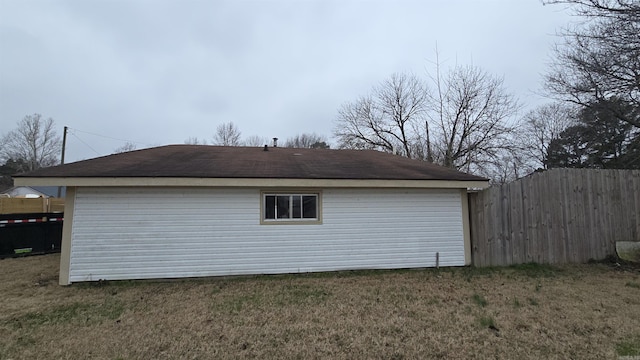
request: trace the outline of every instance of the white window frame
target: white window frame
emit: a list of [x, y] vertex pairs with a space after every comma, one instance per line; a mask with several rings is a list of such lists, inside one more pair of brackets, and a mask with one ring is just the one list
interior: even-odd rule
[[[293, 191], [287, 190], [285, 191], [262, 191], [260, 204], [261, 208], [260, 213], [260, 224], [322, 224], [322, 197], [320, 191]], [[284, 196], [289, 197], [289, 209], [293, 209], [293, 205], [292, 202], [294, 197], [298, 196], [302, 197], [307, 196], [313, 196], [316, 200], [316, 218], [293, 218], [291, 213], [287, 218], [278, 218], [277, 209], [277, 199], [276, 202], [275, 207], [276, 214], [274, 219], [266, 219], [267, 213], [266, 205], [268, 196]]]

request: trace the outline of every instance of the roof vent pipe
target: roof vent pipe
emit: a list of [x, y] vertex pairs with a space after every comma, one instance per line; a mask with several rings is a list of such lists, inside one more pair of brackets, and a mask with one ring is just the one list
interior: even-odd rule
[[277, 147], [277, 143], [278, 139], [279, 138], [275, 137], [273, 139], [273, 146], [274, 148]]
[[264, 145], [263, 151], [268, 151], [268, 145]]

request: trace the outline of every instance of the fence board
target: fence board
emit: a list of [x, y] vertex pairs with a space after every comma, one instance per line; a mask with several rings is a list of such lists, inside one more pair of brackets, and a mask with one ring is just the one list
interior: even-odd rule
[[49, 198], [49, 207], [48, 211], [51, 212], [64, 212], [64, 208], [65, 200], [64, 198]]
[[508, 184], [489, 188], [469, 195], [469, 207], [471, 220], [472, 254], [474, 266], [509, 265], [529, 262], [552, 263], [556, 264], [585, 262], [591, 259], [600, 259], [615, 254], [615, 241], [640, 241], [640, 171], [634, 170], [556, 169], [541, 172]]
[[60, 198], [0, 198], [0, 214], [38, 213], [63, 212], [64, 210], [64, 199]]

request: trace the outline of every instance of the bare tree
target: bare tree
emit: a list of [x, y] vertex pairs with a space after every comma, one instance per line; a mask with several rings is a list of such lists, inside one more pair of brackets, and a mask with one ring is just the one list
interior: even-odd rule
[[429, 77], [430, 92], [426, 83], [414, 76], [396, 74], [380, 86], [373, 89], [372, 94], [341, 106], [334, 132], [341, 148], [370, 148], [395, 153], [408, 157], [432, 161], [448, 167], [466, 171], [484, 172], [492, 164], [496, 164], [504, 152], [513, 148], [512, 136], [513, 127], [508, 123], [516, 114], [520, 107], [514, 97], [505, 91], [502, 79], [494, 77], [475, 67], [456, 66], [443, 77], [438, 64], [435, 74]]
[[542, 168], [546, 168], [546, 159], [551, 142], [558, 139], [564, 130], [575, 124], [577, 115], [575, 107], [560, 103], [549, 103], [551, 104], [542, 105], [526, 113], [520, 123], [517, 142], [522, 149], [522, 153], [527, 162], [535, 169]]
[[[572, 27], [564, 29], [562, 33], [563, 42], [554, 48], [555, 58], [545, 78], [546, 89], [552, 95], [563, 100], [587, 107], [606, 103], [609, 99], [616, 98], [640, 110], [640, 2], [636, 0], [554, 0], [545, 2], [549, 4], [562, 4], [571, 6], [574, 12], [582, 21]], [[611, 108], [618, 118], [640, 128], [640, 111], [628, 112], [621, 109]]]
[[248, 137], [242, 143], [246, 146], [257, 147], [261, 147], [269, 144], [269, 141], [264, 137], [262, 137], [257, 135], [253, 135]]
[[55, 130], [55, 123], [52, 118], [44, 119], [40, 114], [26, 115], [22, 120], [17, 123], [17, 128], [4, 135], [1, 142], [3, 145], [0, 151], [0, 157], [6, 161], [11, 159], [20, 163], [19, 171], [31, 171], [43, 167], [52, 166], [58, 164], [58, 156], [61, 152], [61, 141], [60, 137]]
[[338, 139], [339, 147], [346, 148], [376, 149], [401, 155], [411, 158], [415, 157], [413, 144], [418, 140], [415, 125], [424, 120], [424, 111], [427, 104], [427, 92], [425, 83], [414, 75], [400, 74], [393, 74], [391, 77], [373, 89], [370, 95], [360, 98], [354, 102], [344, 104], [340, 109], [334, 134]]
[[241, 133], [237, 126], [232, 122], [228, 122], [222, 124], [217, 127], [216, 132], [214, 136], [213, 142], [215, 145], [230, 146], [241, 146]]
[[115, 149], [113, 153], [115, 154], [127, 152], [132, 151], [137, 149], [137, 147], [134, 143], [130, 142], [126, 142], [125, 144]]
[[495, 160], [501, 150], [513, 148], [510, 136], [515, 128], [508, 122], [519, 112], [520, 106], [515, 98], [505, 90], [502, 79], [491, 75], [474, 66], [455, 66], [442, 79], [438, 64], [435, 75], [431, 79], [436, 89], [430, 97], [430, 104], [428, 114], [429, 126], [434, 128], [431, 143], [436, 161], [445, 166], [466, 171], [477, 171], [482, 169], [484, 164]]
[[[516, 148], [507, 148], [501, 150], [493, 157], [488, 161], [481, 164], [482, 168], [477, 171], [490, 179], [492, 184], [504, 184], [518, 179], [535, 171], [536, 168], [532, 167], [528, 158]], [[513, 143], [517, 143], [518, 139], [514, 138]]]
[[291, 138], [287, 139], [285, 143], [285, 147], [294, 148], [329, 148], [328, 141], [325, 136], [318, 135], [314, 133], [302, 133], [304, 134], [299, 134]]
[[190, 137], [184, 141], [185, 144], [194, 145], [207, 145], [207, 141], [204, 139], [199, 139], [196, 137]]

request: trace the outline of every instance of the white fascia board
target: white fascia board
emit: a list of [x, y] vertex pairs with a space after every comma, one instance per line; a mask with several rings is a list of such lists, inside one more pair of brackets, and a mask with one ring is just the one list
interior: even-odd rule
[[386, 180], [364, 179], [292, 179], [274, 178], [270, 179], [260, 178], [184, 178], [162, 177], [42, 177], [15, 177], [14, 181], [16, 186], [66, 186], [89, 187], [165, 187], [230, 187], [277, 188], [296, 187], [319, 188], [449, 188], [482, 189], [489, 187], [489, 181], [432, 180]]

